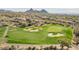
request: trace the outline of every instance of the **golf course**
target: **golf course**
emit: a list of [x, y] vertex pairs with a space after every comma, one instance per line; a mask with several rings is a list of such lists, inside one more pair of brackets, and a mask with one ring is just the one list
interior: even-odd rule
[[[32, 27], [21, 28], [17, 27], [9, 27], [8, 34], [7, 32], [7, 36], [6, 39], [7, 37], [7, 42], [11, 44], [11, 43], [20, 44], [60, 44], [60, 41], [64, 40], [69, 42], [70, 43], [72, 39], [73, 29], [71, 27], [67, 27], [60, 25], [53, 24], [49, 24], [47, 25], [36, 27], [32, 26]], [[2, 31], [0, 31], [1, 32], [2, 34]], [[1, 30], [1, 27], [0, 29]]]

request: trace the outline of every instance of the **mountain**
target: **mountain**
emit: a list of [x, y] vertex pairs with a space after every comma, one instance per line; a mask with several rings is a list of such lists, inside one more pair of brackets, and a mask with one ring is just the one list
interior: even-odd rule
[[44, 9], [43, 9], [39, 12], [48, 13], [45, 9]]
[[38, 13], [48, 13], [45, 9], [39, 10], [33, 10], [32, 8], [28, 10], [25, 12], [29, 12]]

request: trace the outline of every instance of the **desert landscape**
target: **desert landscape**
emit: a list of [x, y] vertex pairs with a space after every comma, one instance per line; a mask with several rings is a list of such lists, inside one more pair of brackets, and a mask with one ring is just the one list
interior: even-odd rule
[[56, 14], [50, 13], [44, 9], [38, 10], [36, 10], [31, 8], [27, 10], [22, 12], [18, 12], [10, 10], [1, 9], [0, 12], [0, 50], [78, 50], [79, 48], [79, 15], [67, 14]]

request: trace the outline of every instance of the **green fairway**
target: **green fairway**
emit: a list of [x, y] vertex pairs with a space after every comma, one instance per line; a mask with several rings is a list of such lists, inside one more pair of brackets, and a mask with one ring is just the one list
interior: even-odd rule
[[[29, 30], [26, 28], [11, 28], [8, 33], [8, 43], [13, 43], [26, 44], [59, 44], [59, 41], [57, 41], [65, 38], [70, 41], [71, 41], [73, 35], [72, 34], [72, 28], [68, 27], [65, 27], [61, 25], [46, 25], [44, 26], [39, 27], [35, 28], [40, 30], [36, 32], [23, 31], [25, 30], [23, 29]], [[56, 35], [57, 33], [61, 33], [65, 35], [63, 37], [59, 36], [61, 37], [48, 37], [48, 35], [50, 32]], [[42, 30], [39, 29], [42, 28]]]

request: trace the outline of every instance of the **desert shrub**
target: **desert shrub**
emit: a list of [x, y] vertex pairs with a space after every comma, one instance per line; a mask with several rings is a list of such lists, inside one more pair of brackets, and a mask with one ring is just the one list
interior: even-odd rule
[[31, 50], [33, 48], [29, 47], [28, 46], [27, 50]]
[[16, 49], [14, 45], [10, 45], [12, 46], [8, 49], [11, 50], [15, 50]]
[[36, 48], [37, 47], [33, 47], [32, 50], [35, 50]]

